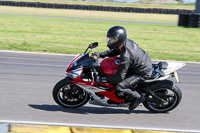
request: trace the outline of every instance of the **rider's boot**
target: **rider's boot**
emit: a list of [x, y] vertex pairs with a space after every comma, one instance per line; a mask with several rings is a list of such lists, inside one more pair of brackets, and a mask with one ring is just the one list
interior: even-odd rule
[[123, 89], [123, 92], [130, 97], [132, 101], [129, 107], [129, 110], [132, 110], [136, 108], [140, 103], [144, 102], [144, 100], [145, 100], [143, 95], [140, 95], [137, 91], [129, 89]]
[[139, 95], [141, 96], [138, 98], [130, 104], [129, 109], [130, 110], [134, 110], [139, 104], [144, 102], [145, 99], [143, 95]]

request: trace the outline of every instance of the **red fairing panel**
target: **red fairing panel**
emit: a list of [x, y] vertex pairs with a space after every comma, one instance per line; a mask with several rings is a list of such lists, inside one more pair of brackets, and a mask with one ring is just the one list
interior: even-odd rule
[[117, 103], [124, 103], [125, 101], [125, 100], [120, 98], [119, 100], [118, 98], [114, 93], [107, 91], [103, 92], [99, 92], [97, 93], [105, 96], [113, 101]]
[[84, 81], [79, 75], [79, 77], [73, 80], [72, 83], [76, 84], [89, 86], [94, 86], [98, 84], [95, 82], [93, 82], [93, 85], [91, 85], [92, 83], [92, 81], [88, 82], [89, 81]]
[[[114, 86], [113, 85], [105, 84], [101, 84], [101, 85], [109, 87], [111, 87], [111, 89], [106, 91], [101, 92], [97, 92], [97, 93], [105, 96], [113, 101], [117, 103], [124, 103], [125, 101], [125, 100], [120, 98], [120, 99], [116, 96]], [[75, 85], [76, 84], [88, 86], [91, 86], [91, 87], [94, 86], [94, 87], [98, 84], [95, 82], [94, 81], [92, 86], [91, 84], [92, 84], [92, 82], [88, 82], [84, 81], [79, 77], [75, 79], [72, 81]], [[103, 90], [101, 89], [99, 88], [99, 90]], [[98, 88], [97, 86], [96, 88]]]
[[120, 63], [120, 58], [118, 57], [111, 57], [104, 59], [101, 63], [101, 68], [104, 73], [108, 76], [110, 76], [116, 73], [119, 67]]
[[73, 65], [75, 61], [79, 59], [82, 55], [83, 54], [78, 54], [71, 62], [66, 71], [67, 72], [71, 71], [68, 69]]

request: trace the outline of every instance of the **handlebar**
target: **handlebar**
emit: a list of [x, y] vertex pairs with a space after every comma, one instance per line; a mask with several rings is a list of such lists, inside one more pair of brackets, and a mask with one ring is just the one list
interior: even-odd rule
[[100, 59], [96, 56], [92, 54], [90, 57], [93, 59], [94, 59], [94, 61], [98, 63], [99, 62], [98, 59]]

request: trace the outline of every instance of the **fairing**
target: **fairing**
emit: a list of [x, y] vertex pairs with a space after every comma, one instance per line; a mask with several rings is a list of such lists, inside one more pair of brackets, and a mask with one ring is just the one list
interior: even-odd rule
[[89, 56], [89, 52], [85, 54], [79, 58], [74, 62], [72, 66], [70, 66], [71, 71], [72, 69], [76, 69], [77, 67], [84, 66], [86, 67], [91, 66], [94, 61], [95, 60], [91, 60], [93, 59]]
[[71, 62], [66, 71], [67, 72], [71, 71], [70, 70], [70, 67], [83, 55], [79, 54], [78, 55], [74, 57], [74, 58]]
[[185, 63], [172, 62], [168, 62], [167, 61], [168, 65], [167, 69], [163, 70], [163, 71], [165, 75], [169, 75], [170, 73], [174, 72], [179, 69], [183, 67], [184, 65], [185, 67]]

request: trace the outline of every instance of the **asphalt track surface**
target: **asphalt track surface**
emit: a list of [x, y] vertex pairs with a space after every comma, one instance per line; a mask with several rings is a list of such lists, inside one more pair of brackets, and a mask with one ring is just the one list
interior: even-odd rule
[[42, 15], [38, 15], [24, 14], [4, 13], [0, 13], [0, 15], [13, 15], [22, 16], [37, 17], [41, 17], [52, 18], [56, 18], [69, 19], [73, 19], [84, 20], [99, 21], [115, 22], [131, 23], [135, 23], [146, 24], [153, 24], [168, 25], [177, 25], [176, 23], [172, 23], [160, 22], [156, 22], [140, 21], [135, 21], [123, 20], [119, 20], [105, 19], [101, 19], [89, 18], [73, 17], [57, 16]]
[[1, 52], [1, 50], [0, 55], [0, 122], [11, 121], [9, 122], [16, 121], [36, 122], [45, 123], [60, 123], [74, 125], [90, 125], [104, 127], [145, 128], [143, 129], [165, 129], [183, 131], [193, 131], [200, 132], [200, 104], [199, 100], [200, 90], [200, 64], [187, 63], [186, 66], [178, 71], [181, 83], [179, 86], [182, 90], [183, 98], [179, 106], [171, 112], [162, 114], [162, 113], [155, 114], [142, 107], [137, 108], [136, 110], [130, 111], [125, 108], [115, 108], [98, 106], [87, 104], [79, 109], [66, 109], [59, 106], [55, 103], [52, 97], [52, 89], [57, 82], [65, 77], [65, 71], [73, 56], [61, 55], [32, 54], [24, 53]]

